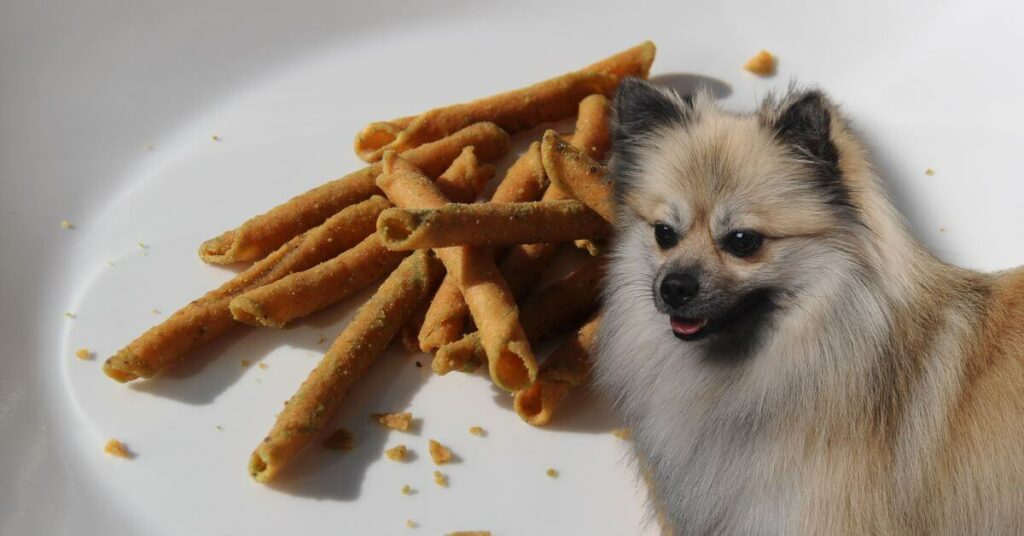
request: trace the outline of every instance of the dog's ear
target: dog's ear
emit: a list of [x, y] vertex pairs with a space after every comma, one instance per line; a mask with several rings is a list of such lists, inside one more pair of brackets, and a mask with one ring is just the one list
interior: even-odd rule
[[816, 168], [818, 178], [826, 189], [831, 202], [845, 203], [846, 197], [841, 180], [841, 173], [839, 165], [839, 152], [832, 139], [831, 132], [833, 117], [833, 107], [825, 95], [819, 91], [807, 91], [796, 94], [792, 94], [784, 101], [782, 109], [772, 126], [775, 136], [784, 144], [792, 148], [803, 158]]
[[660, 128], [672, 125], [686, 126], [692, 119], [693, 113], [692, 100], [680, 98], [673, 90], [660, 88], [642, 79], [627, 77], [621, 82], [615, 95], [613, 103], [612, 139], [614, 154], [612, 165], [615, 184], [617, 193], [621, 193], [629, 179], [630, 173], [635, 170], [640, 153], [649, 139], [651, 134]]

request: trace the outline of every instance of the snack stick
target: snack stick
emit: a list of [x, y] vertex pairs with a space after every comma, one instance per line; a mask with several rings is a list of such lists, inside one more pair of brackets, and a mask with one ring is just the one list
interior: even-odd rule
[[378, 161], [386, 150], [403, 151], [440, 138], [469, 124], [481, 121], [490, 121], [512, 133], [528, 129], [544, 123], [562, 120], [574, 115], [581, 100], [592, 94], [612, 95], [623, 77], [630, 76], [647, 78], [656, 50], [654, 44], [648, 41], [579, 70], [526, 87], [468, 102], [433, 109], [411, 119], [407, 117], [393, 121], [373, 122], [357, 134], [354, 145], [356, 154], [366, 162]]
[[574, 243], [577, 248], [587, 251], [590, 256], [594, 257], [602, 255], [605, 250], [604, 242], [597, 242], [587, 239], [581, 239], [574, 242]]
[[585, 204], [611, 223], [614, 217], [612, 186], [606, 179], [606, 169], [583, 152], [569, 144], [562, 142], [554, 131], [550, 130], [544, 134], [541, 150], [545, 170], [550, 180], [569, 195]]
[[419, 349], [431, 354], [444, 345], [457, 340], [462, 336], [469, 310], [458, 284], [452, 275], [448, 274], [442, 282], [427, 311], [418, 335]]
[[415, 353], [419, 353], [420, 351], [418, 335], [421, 329], [428, 309], [433, 300], [428, 299], [423, 301], [417, 309], [412, 314], [409, 319], [403, 326], [399, 335], [402, 345], [408, 352]]
[[449, 200], [459, 203], [471, 203], [476, 199], [483, 187], [494, 175], [495, 167], [490, 164], [480, 164], [475, 155], [475, 150], [474, 146], [467, 146], [462, 152], [452, 163], [447, 170], [437, 178], [436, 184]]
[[451, 203], [436, 209], [388, 209], [382, 213], [377, 222], [378, 234], [387, 248], [398, 251], [455, 246], [497, 246], [605, 238], [609, 232], [609, 224], [585, 205], [574, 200], [500, 204], [490, 203], [477, 203], [467, 204]]
[[[263, 214], [250, 219], [239, 226], [203, 243], [199, 249], [200, 257], [207, 263], [222, 264], [259, 260], [293, 237], [321, 223], [327, 218], [347, 206], [363, 200], [379, 192], [373, 180], [381, 173], [381, 165], [372, 165], [363, 169], [324, 184], [297, 196]], [[461, 152], [465, 146], [475, 146], [475, 156], [482, 161], [491, 161], [504, 155], [508, 149], [508, 135], [491, 123], [480, 123], [464, 128], [448, 137], [407, 152], [403, 155], [430, 177], [438, 176]]]
[[[454, 280], [446, 276], [430, 306], [419, 334], [420, 349], [431, 354], [442, 346], [457, 341], [462, 334], [468, 309]], [[525, 202], [535, 200], [543, 190], [542, 201], [556, 201], [570, 198], [557, 188], [550, 185], [543, 167], [539, 143], [535, 142], [508, 170], [492, 197], [491, 203]], [[501, 262], [500, 269], [515, 297], [519, 299], [529, 291], [540, 277], [557, 251], [558, 244], [521, 244], [511, 248]], [[594, 158], [602, 159], [610, 144], [610, 102], [602, 95], [590, 95], [580, 103], [575, 130], [570, 141]]]
[[584, 384], [588, 381], [591, 369], [590, 353], [599, 323], [599, 318], [596, 314], [582, 326], [576, 333], [550, 354], [541, 366], [537, 381], [529, 387], [516, 393], [514, 399], [514, 409], [523, 420], [534, 426], [543, 426], [549, 423], [553, 413], [570, 389]]
[[[521, 309], [522, 329], [531, 343], [536, 344], [556, 333], [567, 330], [580, 323], [596, 309], [598, 304], [598, 293], [594, 290], [599, 288], [604, 274], [604, 258], [596, 258], [586, 261], [574, 271], [549, 287], [536, 291], [525, 300]], [[479, 333], [474, 332], [457, 341], [439, 348], [432, 362], [434, 372], [442, 375], [453, 370], [473, 370], [485, 357]]]
[[432, 291], [442, 272], [433, 254], [428, 251], [420, 251], [406, 258], [361, 308], [337, 338], [316, 367], [286, 404], [268, 435], [252, 454], [249, 465], [250, 475], [259, 482], [267, 482], [273, 479], [323, 427], [340, 405], [343, 399], [380, 353], [384, 351], [410, 314]]
[[[459, 285], [471, 313], [478, 326], [492, 379], [501, 388], [513, 391], [533, 382], [536, 377], [537, 365], [528, 341], [520, 325], [516, 303], [493, 261], [493, 255], [478, 248], [455, 246], [435, 250], [448, 271]], [[384, 160], [385, 171], [377, 178], [377, 184], [397, 206], [405, 208], [436, 208], [447, 204], [447, 199], [425, 175], [407, 169], [408, 165], [390, 151]]]
[[391, 251], [384, 246], [376, 234], [371, 234], [356, 246], [331, 259], [306, 270], [293, 273], [272, 283], [252, 289], [232, 299], [230, 303], [231, 314], [235, 320], [249, 325], [282, 328], [295, 319], [304, 317], [339, 302], [385, 277], [398, 266], [407, 253]]
[[317, 227], [293, 239], [267, 257], [251, 266], [221, 286], [177, 311], [161, 323], [149, 329], [104, 363], [103, 370], [111, 378], [122, 383], [139, 378], [151, 378], [164, 368], [184, 359], [191, 352], [237, 325], [231, 315], [229, 304], [233, 298], [251, 289], [274, 282], [292, 272], [304, 270], [336, 255], [373, 233], [374, 223], [379, 213], [390, 205], [382, 196], [374, 196], [369, 199], [346, 208]]

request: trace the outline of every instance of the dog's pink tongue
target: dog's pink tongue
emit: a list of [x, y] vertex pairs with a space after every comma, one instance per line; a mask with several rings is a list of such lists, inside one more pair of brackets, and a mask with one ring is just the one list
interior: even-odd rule
[[670, 320], [671, 326], [674, 332], [683, 335], [692, 335], [700, 331], [707, 323], [707, 319], [695, 320], [690, 320], [671, 317]]

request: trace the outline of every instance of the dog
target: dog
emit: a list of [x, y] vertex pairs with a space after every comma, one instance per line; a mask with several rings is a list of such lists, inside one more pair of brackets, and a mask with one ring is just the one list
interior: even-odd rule
[[630, 428], [641, 470], [649, 479], [657, 506], [675, 534], [1024, 534], [1024, 269], [986, 274], [951, 266], [932, 256], [909, 232], [846, 118], [822, 91], [792, 88], [782, 96], [769, 96], [753, 114], [723, 111], [707, 91], [685, 98], [635, 78], [623, 82], [614, 98], [613, 151], [609, 166], [617, 208], [594, 360], [594, 384]]

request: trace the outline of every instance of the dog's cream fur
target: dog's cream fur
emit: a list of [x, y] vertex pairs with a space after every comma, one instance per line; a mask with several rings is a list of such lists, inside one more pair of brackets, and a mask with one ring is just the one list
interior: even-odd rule
[[[888, 198], [862, 147], [835, 108], [829, 104], [831, 141], [838, 151], [841, 179], [854, 219], [836, 214], [813, 188], [804, 158], [774, 137], [771, 126], [800, 93], [794, 92], [778, 101], [770, 99], [757, 114], [739, 115], [720, 110], [709, 95], [699, 95], [689, 104], [666, 92], [663, 97], [682, 110], [687, 122], [659, 127], [633, 139], [639, 155], [627, 184], [622, 184], [595, 367], [595, 383], [630, 426], [641, 465], [673, 530], [681, 534], [1007, 534], [1024, 532], [1024, 269], [987, 275], [949, 266], [929, 254], [910, 234]], [[655, 306], [655, 282], [664, 265], [701, 263], [712, 285], [742, 288], [765, 285], [785, 290], [752, 352], [736, 361], [707, 358], [707, 341], [684, 342], [674, 337], [667, 316]], [[731, 226], [758, 230], [770, 237], [754, 259], [736, 259], [717, 249], [714, 239], [727, 219]], [[680, 245], [664, 252], [656, 246], [651, 224], [666, 221], [681, 231]]]

